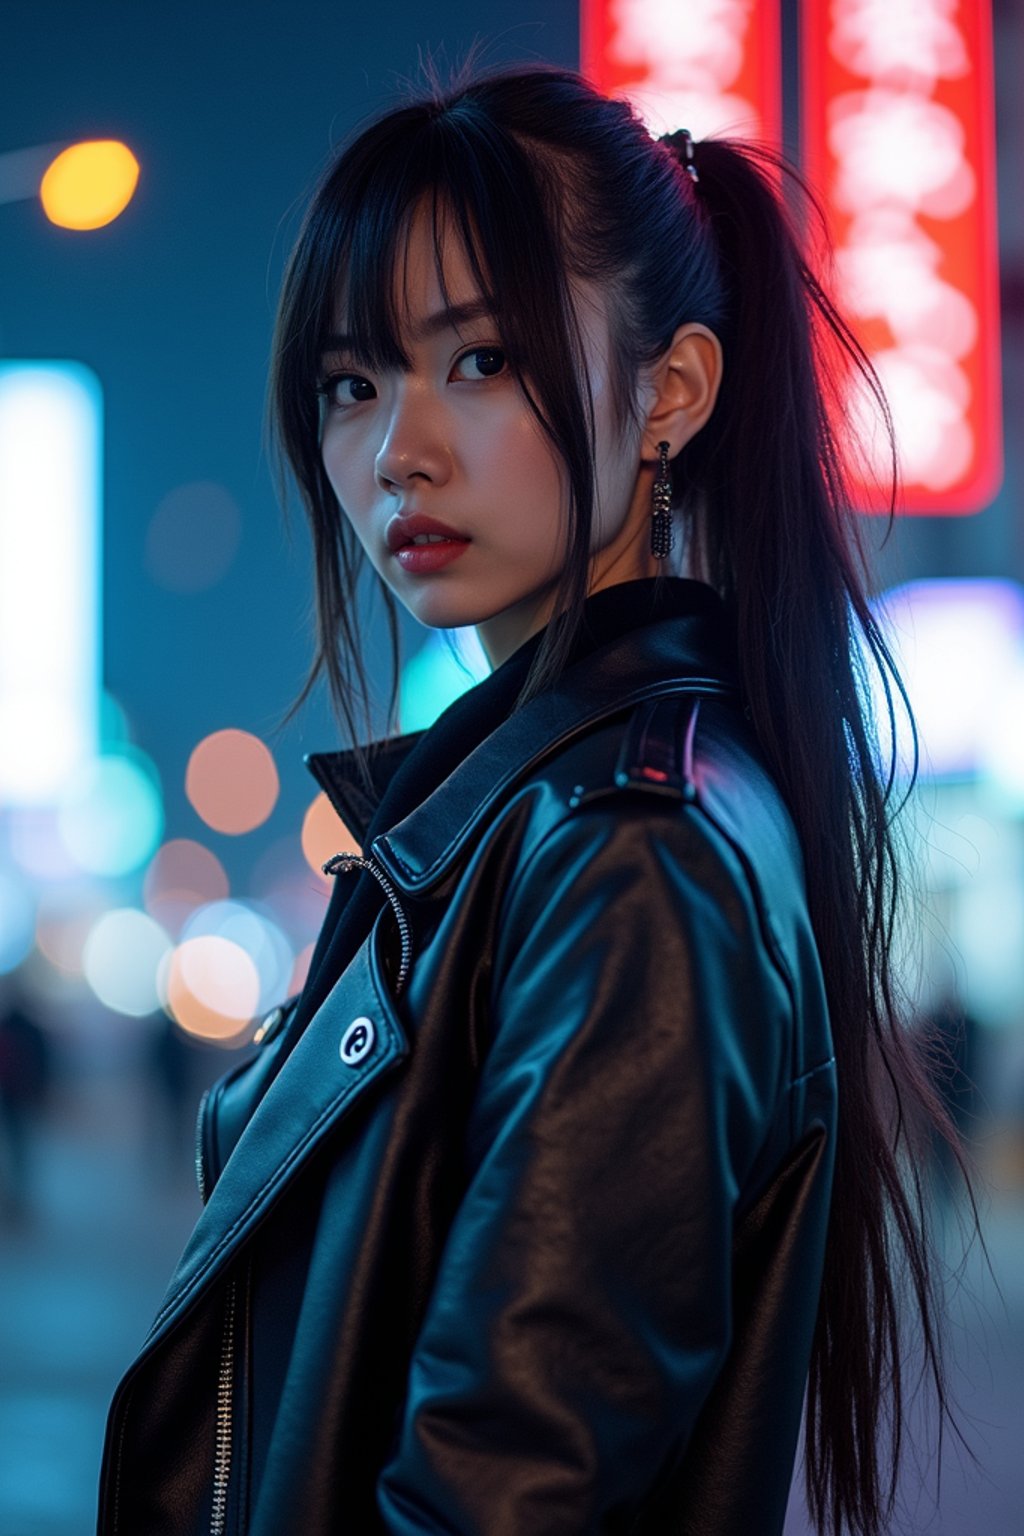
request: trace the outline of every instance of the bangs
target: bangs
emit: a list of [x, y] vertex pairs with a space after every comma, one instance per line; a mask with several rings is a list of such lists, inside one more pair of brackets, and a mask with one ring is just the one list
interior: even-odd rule
[[[438, 285], [446, 308], [453, 303], [444, 270], [444, 240], [449, 232], [460, 242], [479, 297], [493, 314], [512, 370], [545, 431], [564, 443], [569, 418], [580, 415], [581, 382], [593, 440], [593, 411], [584, 348], [557, 233], [564, 225], [554, 183], [538, 152], [531, 157], [516, 139], [467, 110], [410, 124], [386, 123], [352, 147], [323, 188], [310, 232], [318, 257], [319, 272], [303, 349], [312, 381], [319, 377], [320, 359], [343, 339], [347, 356], [372, 372], [413, 367], [404, 343], [410, 329], [403, 303], [409, 238], [414, 217], [421, 208], [428, 214]], [[544, 411], [534, 399], [527, 380], [537, 384]]]
[[475, 296], [497, 317], [502, 309], [487, 274], [488, 262], [468, 211], [452, 208], [436, 185], [415, 196], [381, 230], [373, 208], [365, 203], [356, 212], [347, 246], [341, 253], [332, 290], [336, 298], [329, 331], [320, 339], [320, 351], [342, 346], [355, 363], [373, 371], [411, 368], [412, 362], [404, 343], [411, 330], [407, 307], [398, 296], [405, 295], [409, 240], [416, 211], [422, 206], [428, 211], [435, 270], [444, 308], [454, 308], [444, 268], [445, 234], [454, 226], [477, 290]]

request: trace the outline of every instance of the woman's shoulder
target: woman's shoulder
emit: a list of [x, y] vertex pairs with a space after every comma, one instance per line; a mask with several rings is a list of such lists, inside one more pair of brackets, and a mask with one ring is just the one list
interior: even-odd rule
[[[806, 896], [799, 838], [739, 700], [677, 691], [645, 700], [569, 742], [533, 769], [506, 812], [520, 817], [512, 869], [500, 903], [491, 986], [500, 1019], [502, 999], [532, 1000], [522, 1024], [523, 1039], [532, 1039], [549, 993], [559, 1010], [582, 997], [595, 1009], [608, 991], [627, 989], [632, 1046], [656, 1051], [665, 1030], [704, 1080], [732, 1084], [747, 1149], [740, 1161], [749, 1172], [758, 1148], [772, 1167], [804, 1127], [803, 1103], [790, 1091], [833, 1057], [827, 1002]], [[623, 1023], [618, 1015], [608, 1026], [615, 1039]]]
[[678, 691], [644, 699], [561, 745], [530, 772], [515, 796], [530, 808], [519, 846], [519, 864], [524, 867], [539, 846], [560, 827], [572, 822], [600, 837], [600, 826], [623, 820], [655, 821], [672, 846], [728, 865], [736, 881], [750, 887], [760, 903], [788, 927], [806, 915], [805, 873], [799, 839], [791, 814], [745, 714], [740, 697]]

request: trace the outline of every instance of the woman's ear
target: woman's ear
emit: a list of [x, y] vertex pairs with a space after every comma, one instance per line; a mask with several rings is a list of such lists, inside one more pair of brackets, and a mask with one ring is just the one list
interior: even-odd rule
[[674, 457], [705, 424], [714, 408], [722, 378], [723, 356], [720, 340], [707, 326], [689, 321], [678, 328], [668, 349], [648, 374], [646, 423], [642, 442], [642, 459], [657, 462], [658, 443], [668, 441], [670, 457]]

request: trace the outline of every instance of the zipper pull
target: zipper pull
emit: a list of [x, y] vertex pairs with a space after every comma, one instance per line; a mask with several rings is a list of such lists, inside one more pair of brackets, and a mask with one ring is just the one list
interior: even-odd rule
[[394, 911], [399, 927], [402, 951], [399, 972], [395, 985], [396, 996], [402, 992], [411, 962], [411, 928], [392, 882], [386, 872], [373, 860], [351, 852], [340, 852], [327, 860], [321, 867], [325, 875], [334, 876], [363, 868], [370, 870], [381, 885]]

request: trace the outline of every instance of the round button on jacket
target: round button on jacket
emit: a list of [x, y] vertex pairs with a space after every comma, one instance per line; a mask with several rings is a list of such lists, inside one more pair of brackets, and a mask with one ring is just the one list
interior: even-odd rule
[[360, 1016], [352, 1021], [346, 1030], [340, 1044], [340, 1057], [346, 1064], [353, 1066], [361, 1062], [372, 1049], [375, 1039], [375, 1027], [373, 1021], [367, 1016]]

